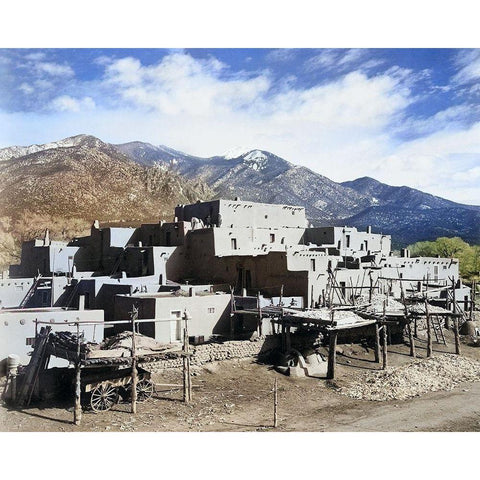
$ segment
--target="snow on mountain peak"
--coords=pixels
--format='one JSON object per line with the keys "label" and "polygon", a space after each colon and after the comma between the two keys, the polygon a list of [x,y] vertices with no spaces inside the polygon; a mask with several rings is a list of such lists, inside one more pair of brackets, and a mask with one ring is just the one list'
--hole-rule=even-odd
{"label": "snow on mountain peak", "polygon": [[253,148],[249,147],[242,146],[238,146],[229,150],[223,154],[223,157],[228,160],[238,158],[247,153],[251,152]]}
{"label": "snow on mountain peak", "polygon": [[259,150],[253,150],[244,156],[244,162],[247,163],[248,167],[254,170],[262,170],[266,168],[268,160],[267,156],[263,152]]}

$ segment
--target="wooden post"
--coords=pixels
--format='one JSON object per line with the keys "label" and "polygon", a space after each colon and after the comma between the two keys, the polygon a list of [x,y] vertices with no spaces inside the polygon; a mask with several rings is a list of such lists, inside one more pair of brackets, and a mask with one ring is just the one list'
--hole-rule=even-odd
{"label": "wooden post", "polygon": [[77,321],[77,358],[75,370],[75,393],[74,416],[74,425],[80,425],[82,416],[81,399],[81,375],[80,352],[80,341],[79,324]]}
{"label": "wooden post", "polygon": [[184,395],[184,402],[189,403],[192,399],[192,391],[190,369],[189,342],[188,337],[188,315],[186,310],[184,314],[185,321],[184,336],[183,349],[184,353],[183,358],[183,373]]}
{"label": "wooden post", "polygon": [[432,343],[431,324],[430,317],[428,307],[428,302],[425,298],[425,310],[426,316],[427,336],[427,349],[426,354],[429,358],[432,354]]}
{"label": "wooden post", "polygon": [[260,291],[258,291],[257,294],[257,299],[258,319],[258,332],[259,336],[262,336],[262,310],[260,304]]}
{"label": "wooden post", "polygon": [[472,283],[470,294],[469,316],[469,320],[473,320],[473,313],[475,298],[475,293],[476,285],[474,280]]}
{"label": "wooden post", "polygon": [[138,317],[138,310],[134,305],[132,313],[132,339],[131,364],[132,368],[131,375],[131,413],[135,414],[137,410],[137,383],[138,381],[136,359],[136,352],[135,329],[135,321]]}
{"label": "wooden post", "polygon": [[274,385],[274,428],[277,428],[278,424],[278,411],[277,413],[278,407],[278,395],[277,382],[277,378],[275,378]]}
{"label": "wooden post", "polygon": [[385,324],[384,322],[382,329],[382,346],[383,362],[382,369],[385,370],[388,366],[388,358],[387,339],[387,335],[388,335],[386,322]]}
{"label": "wooden post", "polygon": [[451,277],[452,287],[452,297],[453,309],[453,313],[456,313],[456,294],[455,289],[456,291],[455,284],[455,280],[453,276]]}
{"label": "wooden post", "polygon": [[375,362],[378,363],[380,362],[380,334],[379,325],[377,322],[375,325],[375,348],[374,352],[375,356]]}
{"label": "wooden post", "polygon": [[450,317],[451,316],[447,315],[445,317],[445,323],[444,321],[445,327],[446,329],[450,329],[451,327],[450,321]]}
{"label": "wooden post", "polygon": [[415,359],[416,355],[415,348],[414,337],[412,333],[411,323],[407,320],[408,323],[406,324],[408,337],[409,337],[410,351],[410,356],[414,357]]}
{"label": "wooden post", "polygon": [[373,302],[372,301],[373,283],[372,275],[371,274],[371,270],[369,273],[370,282],[369,295],[369,303]]}
{"label": "wooden post", "polygon": [[329,347],[328,362],[327,375],[327,379],[334,379],[335,375],[336,353],[337,338],[338,332],[336,331],[330,331],[329,336]]}
{"label": "wooden post", "polygon": [[454,318],[454,325],[455,345],[455,353],[458,355],[460,355],[460,346],[459,329],[459,325],[458,318],[456,315]]}

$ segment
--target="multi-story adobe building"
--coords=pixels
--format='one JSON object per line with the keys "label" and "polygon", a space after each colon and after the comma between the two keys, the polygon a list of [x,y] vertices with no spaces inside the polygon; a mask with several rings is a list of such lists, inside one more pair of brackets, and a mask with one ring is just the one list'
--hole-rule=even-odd
{"label": "multi-story adobe building", "polygon": [[[463,298],[466,292],[459,280],[458,259],[410,258],[406,250],[399,257],[392,254],[390,236],[370,231],[362,232],[353,227],[309,227],[304,207],[222,199],[176,206],[174,221],[142,225],[137,228],[103,228],[95,221],[89,235],[66,242],[51,241],[47,231],[43,239],[24,243],[22,250],[21,264],[11,266],[9,277],[0,281],[0,298],[2,310],[2,339],[7,343],[9,336],[19,335],[18,326],[30,309],[45,308],[52,320],[65,317],[65,312],[78,311],[76,318],[92,317],[81,312],[97,311],[97,318],[109,322],[127,318],[133,304],[139,305],[140,318],[163,321],[144,325],[142,332],[167,343],[177,339],[179,313],[188,308],[191,316],[191,332],[207,339],[212,333],[227,336],[237,331],[228,320],[230,312],[230,293],[260,295],[262,299],[274,297],[302,308],[311,308],[328,303],[349,303],[353,293],[360,294],[373,286],[400,297],[400,279],[405,289],[422,290],[425,281],[440,285],[453,280],[459,290],[456,298]],[[0,358],[9,353],[7,344],[0,347]]]}

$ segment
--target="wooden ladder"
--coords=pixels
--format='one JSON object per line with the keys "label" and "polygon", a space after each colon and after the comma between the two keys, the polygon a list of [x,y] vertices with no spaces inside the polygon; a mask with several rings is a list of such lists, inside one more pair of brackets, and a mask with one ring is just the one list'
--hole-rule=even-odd
{"label": "wooden ladder", "polygon": [[438,316],[434,314],[430,314],[430,316],[432,320],[432,325],[434,333],[437,343],[440,343],[440,339],[445,346],[447,345],[446,338],[445,338],[441,321]]}
{"label": "wooden ladder", "polygon": [[46,349],[51,329],[50,325],[41,328],[35,339],[34,347],[30,361],[25,370],[25,375],[22,386],[18,394],[17,399],[18,404],[28,406],[30,403],[40,372],[46,367],[49,357],[46,353]]}
{"label": "wooden ladder", "polygon": [[21,309],[25,308],[27,304],[30,299],[34,294],[39,283],[42,277],[40,273],[38,276],[36,276],[34,281],[32,285],[28,291],[26,295],[22,301],[19,306]]}

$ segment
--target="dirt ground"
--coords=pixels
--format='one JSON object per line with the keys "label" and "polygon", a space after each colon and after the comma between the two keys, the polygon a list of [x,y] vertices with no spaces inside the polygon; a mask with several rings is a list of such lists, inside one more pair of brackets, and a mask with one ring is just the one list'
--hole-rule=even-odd
{"label": "dirt ground", "polygon": [[[275,371],[271,366],[257,363],[254,359],[232,360],[210,364],[193,369],[193,403],[183,404],[181,388],[173,389],[159,384],[181,384],[181,372],[173,371],[155,375],[156,392],[152,398],[139,404],[136,415],[130,414],[130,403],[120,403],[110,411],[97,414],[84,410],[81,427],[73,425],[73,404],[53,404],[37,405],[24,409],[0,408],[0,431],[36,431],[83,431],[87,432],[108,431],[148,432],[153,431],[334,431],[480,431],[480,382],[461,384],[451,391],[432,392],[408,400],[379,402],[353,399],[337,393],[337,387],[347,384],[362,371],[382,368],[374,361],[373,350],[357,345],[342,345],[337,358],[336,380],[332,382],[313,378],[291,378]],[[402,365],[411,361],[408,345],[390,345],[389,350],[389,366]],[[278,381],[278,429],[273,429],[273,386],[275,377]],[[434,343],[434,354],[454,351],[454,344],[451,332],[447,332],[448,347]],[[462,344],[462,354],[470,358],[480,360],[480,348]],[[417,340],[417,356],[425,358],[426,342]]]}

